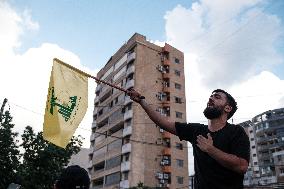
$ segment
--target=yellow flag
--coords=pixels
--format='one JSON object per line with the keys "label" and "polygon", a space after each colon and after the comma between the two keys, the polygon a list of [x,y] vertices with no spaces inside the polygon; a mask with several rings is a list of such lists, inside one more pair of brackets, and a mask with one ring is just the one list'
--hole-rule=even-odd
{"label": "yellow flag", "polygon": [[82,120],[87,110],[88,100],[88,75],[85,73],[57,59],[54,59],[50,79],[47,99],[44,119],[43,132],[43,136],[45,140],[49,141],[58,146],[65,148]]}

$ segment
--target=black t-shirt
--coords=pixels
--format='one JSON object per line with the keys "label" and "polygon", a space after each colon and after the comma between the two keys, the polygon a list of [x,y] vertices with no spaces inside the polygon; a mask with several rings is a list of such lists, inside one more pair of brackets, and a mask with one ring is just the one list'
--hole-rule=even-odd
{"label": "black t-shirt", "polygon": [[201,135],[207,138],[207,134],[210,133],[212,137],[213,141],[213,145],[220,150],[229,154],[233,154],[246,160],[249,162],[250,154],[250,146],[249,139],[247,135],[242,127],[238,125],[234,125],[227,123],[225,127],[215,132],[210,132],[207,125],[192,123],[188,123],[190,124],[176,122],[175,127],[180,140],[184,140],[188,141],[192,144],[193,148],[194,161],[195,177],[195,188],[200,189],[243,189],[243,181],[244,175],[241,174],[224,167],[206,153],[202,151],[198,148],[196,144],[197,136]]}

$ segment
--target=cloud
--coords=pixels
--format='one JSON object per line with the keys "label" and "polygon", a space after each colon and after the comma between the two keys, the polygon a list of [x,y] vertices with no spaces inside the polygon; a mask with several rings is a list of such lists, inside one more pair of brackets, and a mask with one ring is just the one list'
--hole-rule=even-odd
{"label": "cloud", "polygon": [[[31,48],[22,54],[15,53],[15,48],[18,47],[21,42],[19,36],[24,34],[25,31],[39,29],[39,24],[33,22],[29,11],[25,11],[22,13],[18,13],[10,7],[7,3],[0,1],[0,19],[1,23],[0,36],[1,41],[0,46],[0,70],[1,92],[0,96],[1,104],[4,97],[8,98],[8,103],[11,109],[11,113],[15,124],[15,130],[21,134],[27,125],[29,125],[33,127],[35,131],[42,131],[44,113],[49,81],[53,58],[57,58],[84,71],[96,76],[97,70],[91,70],[81,64],[80,59],[76,54],[62,48],[56,44],[46,43],[42,44],[38,47]],[[80,126],[82,129],[77,129],[76,134],[80,134],[85,137],[84,146],[88,148],[90,134],[91,134],[90,128],[92,121],[92,115],[94,94],[93,94],[96,84],[94,81],[89,81],[89,108]]]}
{"label": "cloud", "polygon": [[[252,119],[255,116],[268,110],[284,107],[284,80],[282,80],[270,71],[276,64],[283,64],[283,55],[278,53],[275,44],[279,43],[283,34],[283,26],[280,19],[276,15],[272,15],[266,12],[262,7],[267,2],[258,0],[248,0],[234,1],[218,0],[214,1],[208,0],[201,0],[203,1],[193,3],[189,9],[179,5],[172,10],[167,12],[164,17],[166,22],[165,29],[168,43],[184,52],[184,63],[187,112],[187,121],[192,122],[207,123],[206,119],[202,114],[212,90],[221,88],[229,92],[235,97],[239,108],[233,118],[230,122],[238,123]],[[192,153],[189,151],[189,172],[193,174]]]}
{"label": "cloud", "polygon": [[279,54],[275,47],[276,43],[283,34],[283,27],[280,20],[277,16],[266,13],[261,6],[260,1],[204,1],[192,3],[191,8],[187,9],[179,5],[165,14],[167,39],[170,44],[188,53],[195,54],[197,58],[199,72],[202,78],[202,83],[209,87],[228,86],[245,80],[252,76],[261,72],[261,70],[271,68],[273,65],[283,63],[283,55]]}

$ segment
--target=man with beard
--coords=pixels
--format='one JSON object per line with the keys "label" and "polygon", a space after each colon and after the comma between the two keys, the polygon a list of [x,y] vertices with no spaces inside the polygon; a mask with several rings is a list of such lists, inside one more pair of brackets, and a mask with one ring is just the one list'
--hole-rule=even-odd
{"label": "man with beard", "polygon": [[200,189],[242,189],[244,175],[248,167],[250,154],[250,146],[248,137],[243,128],[238,125],[229,124],[227,120],[231,118],[237,109],[237,104],[234,98],[230,94],[223,90],[219,89],[214,90],[211,95],[204,111],[204,115],[208,120],[208,125],[205,125],[197,123],[185,123],[173,122],[162,116],[150,106],[146,102],[139,93],[132,89],[127,92],[133,101],[139,103],[154,123],[163,129],[177,136],[182,140],[189,141],[193,147],[195,178],[195,188]]}

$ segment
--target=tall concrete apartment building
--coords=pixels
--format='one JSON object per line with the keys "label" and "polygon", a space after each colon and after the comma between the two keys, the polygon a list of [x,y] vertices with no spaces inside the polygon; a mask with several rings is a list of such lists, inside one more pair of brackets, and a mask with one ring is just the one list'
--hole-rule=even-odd
{"label": "tall concrete apartment building", "polygon": [[249,168],[246,174],[245,185],[248,186],[264,185],[268,186],[269,185],[274,186],[271,188],[284,188],[284,108],[280,108],[264,112],[252,118],[252,121],[248,121],[240,124],[245,127],[249,136],[251,145],[251,159]]}
{"label": "tall concrete apartment building", "polygon": [[[89,170],[91,176],[92,188],[127,188],[135,186],[139,183],[143,183],[144,186],[170,188],[172,189],[182,187],[188,188],[188,156],[187,143],[156,126],[149,118],[141,107],[130,99],[124,92],[110,87],[101,83],[97,85],[94,103],[93,119],[91,141],[90,161]],[[125,89],[129,89],[133,87],[144,95],[148,103],[153,105],[158,112],[174,121],[186,122],[185,86],[184,75],[184,56],[182,52],[167,44],[163,47],[158,46],[146,40],[145,36],[135,33],[109,60],[104,67],[98,72],[97,77],[100,79],[114,84]]]}

